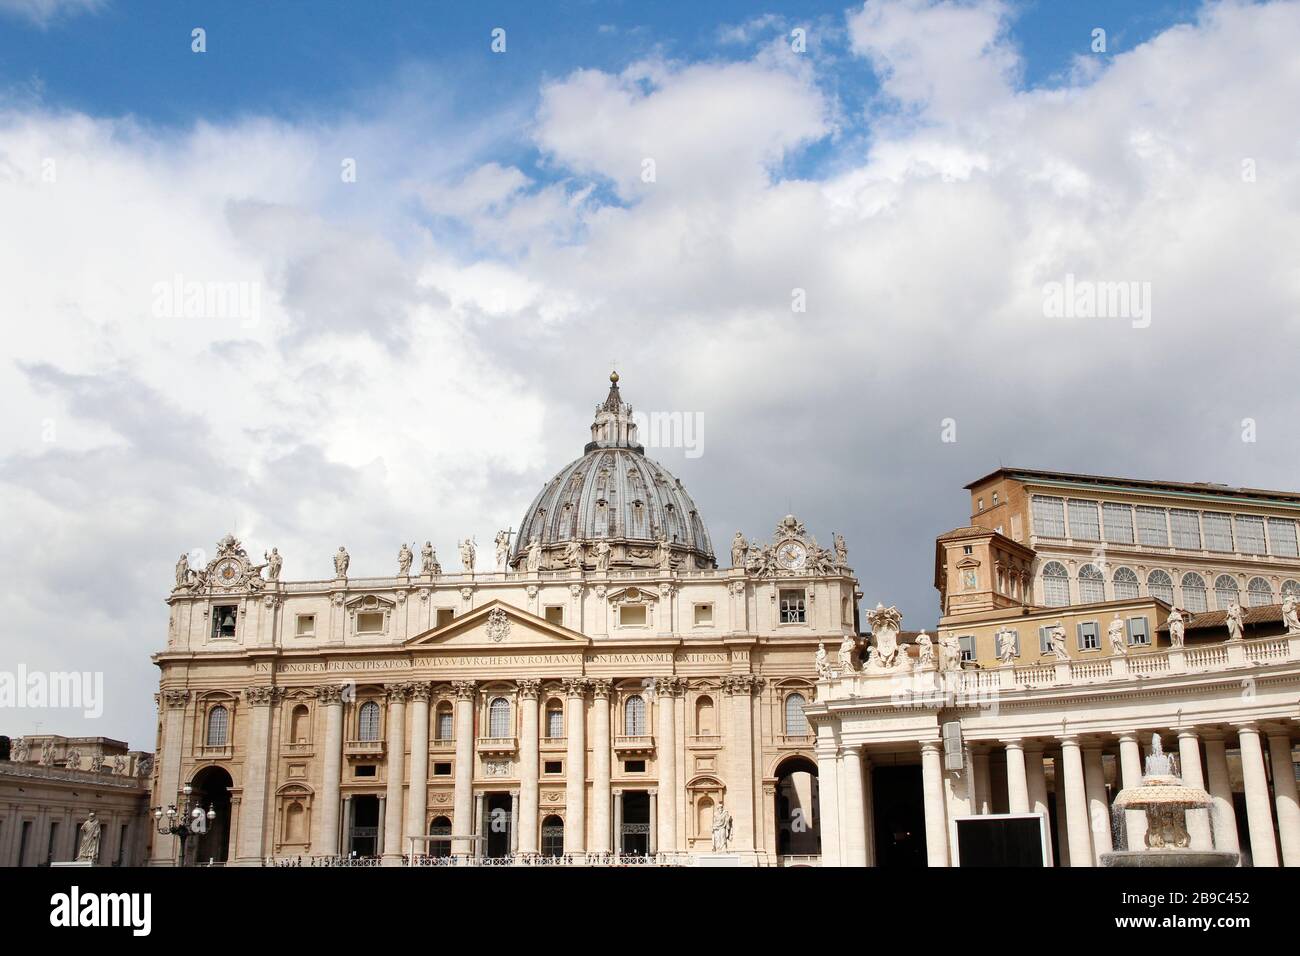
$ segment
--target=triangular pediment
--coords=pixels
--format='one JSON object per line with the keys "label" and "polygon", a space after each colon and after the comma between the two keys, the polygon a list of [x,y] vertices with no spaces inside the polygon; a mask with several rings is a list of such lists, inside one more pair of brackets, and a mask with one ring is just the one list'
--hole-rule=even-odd
{"label": "triangular pediment", "polygon": [[473,647],[502,649],[589,645],[591,641],[586,636],[553,623],[500,600],[493,600],[487,604],[449,622],[416,635],[407,641],[405,646]]}

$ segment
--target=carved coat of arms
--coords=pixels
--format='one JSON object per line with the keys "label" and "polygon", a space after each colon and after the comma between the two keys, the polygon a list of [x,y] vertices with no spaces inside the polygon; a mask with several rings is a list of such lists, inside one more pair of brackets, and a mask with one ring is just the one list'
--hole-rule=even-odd
{"label": "carved coat of arms", "polygon": [[498,643],[503,642],[509,634],[511,623],[508,615],[503,609],[498,607],[489,612],[487,617],[486,632],[491,641]]}

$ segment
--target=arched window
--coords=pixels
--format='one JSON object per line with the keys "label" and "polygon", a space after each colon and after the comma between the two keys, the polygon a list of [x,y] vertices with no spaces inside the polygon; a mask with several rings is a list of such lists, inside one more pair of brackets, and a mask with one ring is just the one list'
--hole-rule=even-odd
{"label": "arched window", "polygon": [[1161,600],[1170,605],[1174,604],[1173,587],[1172,579],[1167,572],[1157,569],[1148,573],[1147,585],[1150,596]]}
{"label": "arched window", "polygon": [[1087,564],[1080,569],[1078,577],[1079,587],[1079,598],[1081,603],[1093,603],[1105,601],[1104,575],[1095,565]]}
{"label": "arched window", "polygon": [[800,693],[792,693],[785,699],[785,731],[787,735],[792,736],[806,735],[809,731],[806,717],[804,711],[806,700]]}
{"label": "arched window", "polygon": [[309,708],[303,704],[299,704],[292,710],[291,725],[291,743],[304,744],[308,742],[310,737]]}
{"label": "arched window", "polygon": [[626,736],[646,736],[646,707],[644,699],[638,695],[633,695],[626,700],[624,712]]}
{"label": "arched window", "polygon": [[715,707],[712,698],[707,695],[700,695],[695,704],[695,731],[698,736],[712,736],[717,735],[717,727],[715,719]]}
{"label": "arched window", "polygon": [[1068,575],[1064,566],[1058,562],[1052,561],[1043,566],[1043,577],[1044,599],[1046,606],[1067,606],[1069,602],[1069,590]]}
{"label": "arched window", "polygon": [[1239,602],[1240,596],[1236,579],[1230,574],[1221,574],[1215,580],[1216,606],[1218,610],[1226,610],[1232,602]]}
{"label": "arched window", "polygon": [[1137,575],[1131,568],[1121,567],[1115,570],[1113,578],[1113,591],[1115,600],[1135,599],[1139,597],[1139,581]]}
{"label": "arched window", "polygon": [[1194,572],[1184,574],[1182,580],[1183,602],[1186,609],[1194,613],[1203,613],[1208,609],[1205,582],[1200,575]]}
{"label": "arched window", "polygon": [[488,715],[489,731],[488,736],[492,738],[504,738],[510,736],[510,706],[509,701],[501,697],[497,697],[490,702]]}
{"label": "arched window", "polygon": [[216,705],[208,713],[206,738],[208,747],[225,747],[228,741],[229,713],[225,706]]}
{"label": "arched window", "polygon": [[553,699],[548,703],[546,713],[546,737],[556,739],[565,737],[564,712],[562,702]]}
{"label": "arched window", "polygon": [[564,825],[561,817],[550,815],[543,819],[541,830],[541,856],[552,857],[558,858],[564,854]]}
{"label": "arched window", "polygon": [[454,721],[452,704],[444,700],[437,707],[435,719],[435,739],[442,741],[452,740],[454,735]]}
{"label": "arched window", "polygon": [[1284,599],[1289,594],[1295,595],[1300,600],[1300,582],[1288,579],[1284,581],[1281,587],[1281,594]]}
{"label": "arched window", "polygon": [[1267,580],[1261,577],[1253,577],[1248,584],[1248,602],[1250,607],[1259,607],[1273,604],[1273,596],[1271,588]]}
{"label": "arched window", "polygon": [[358,741],[369,742],[378,741],[380,730],[380,709],[377,703],[373,701],[366,701],[360,709],[358,720]]}
{"label": "arched window", "polygon": [[[438,816],[433,819],[430,825],[429,836],[450,837],[452,832],[451,819],[445,816]],[[447,839],[429,840],[429,855],[433,857],[449,857],[451,853],[451,840]]]}

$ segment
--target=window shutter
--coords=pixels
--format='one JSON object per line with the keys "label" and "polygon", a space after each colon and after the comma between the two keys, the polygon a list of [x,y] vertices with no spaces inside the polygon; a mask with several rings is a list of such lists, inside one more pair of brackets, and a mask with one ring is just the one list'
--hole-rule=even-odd
{"label": "window shutter", "polygon": [[1082,622],[1076,624],[1077,640],[1077,649],[1081,650],[1081,651],[1085,649],[1084,635],[1084,627]]}

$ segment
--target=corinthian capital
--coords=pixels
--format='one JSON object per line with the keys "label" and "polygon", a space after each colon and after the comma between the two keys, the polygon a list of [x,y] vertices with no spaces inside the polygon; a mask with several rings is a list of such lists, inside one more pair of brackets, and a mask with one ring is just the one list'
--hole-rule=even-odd
{"label": "corinthian capital", "polygon": [[723,677],[720,682],[724,693],[733,696],[749,696],[762,687],[764,683],[763,679],[752,674],[742,674]]}
{"label": "corinthian capital", "polygon": [[457,700],[466,700],[470,701],[474,700],[476,688],[476,683],[473,681],[452,681],[451,686],[454,694]]}
{"label": "corinthian capital", "polygon": [[166,690],[162,691],[162,696],[166,706],[169,708],[184,708],[190,696],[190,691],[181,689],[183,690]]}
{"label": "corinthian capital", "polygon": [[432,685],[428,682],[414,682],[409,685],[411,699],[414,701],[430,701],[432,694]]}
{"label": "corinthian capital", "polygon": [[589,685],[595,699],[608,699],[611,693],[612,687],[612,680],[601,678],[589,680]]}
{"label": "corinthian capital", "polygon": [[667,676],[654,679],[654,687],[656,695],[668,697],[677,697],[682,695],[686,686],[686,680],[678,676]]}
{"label": "corinthian capital", "polygon": [[256,706],[268,706],[279,700],[283,695],[283,688],[267,685],[248,686],[244,690],[244,696],[249,703]]}
{"label": "corinthian capital", "polygon": [[530,678],[526,678],[517,680],[518,692],[521,699],[537,699],[540,693],[541,683],[540,679]]}
{"label": "corinthian capital", "polygon": [[562,683],[566,696],[572,698],[584,698],[589,686],[589,681],[585,678],[564,678]]}
{"label": "corinthian capital", "polygon": [[399,682],[384,685],[387,698],[390,703],[395,702],[404,702],[410,697],[412,690],[412,685],[407,682]]}
{"label": "corinthian capital", "polygon": [[326,684],[328,685],[319,685],[314,688],[317,699],[322,705],[332,705],[342,703],[343,689],[341,685]]}

